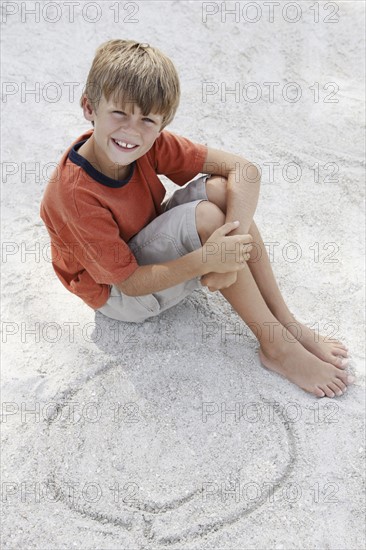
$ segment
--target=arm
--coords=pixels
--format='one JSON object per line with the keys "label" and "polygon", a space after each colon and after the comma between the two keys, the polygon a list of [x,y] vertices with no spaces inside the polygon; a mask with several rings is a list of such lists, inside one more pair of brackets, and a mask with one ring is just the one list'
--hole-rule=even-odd
{"label": "arm", "polygon": [[201,260],[202,253],[200,248],[175,260],[158,264],[152,264],[138,267],[130,277],[120,283],[114,283],[124,294],[131,296],[140,296],[160,291],[179,284],[187,280],[203,275],[205,265]]}
{"label": "arm", "polygon": [[256,166],[244,158],[239,156],[216,149],[208,148],[206,160],[203,166],[202,172],[211,174],[224,176],[227,180],[227,198],[226,221],[233,220],[239,220],[240,224],[239,228],[233,231],[232,234],[247,234],[251,225],[258,201],[260,186],[260,174]]}
{"label": "arm", "polygon": [[[244,158],[219,150],[208,148],[206,160],[202,171],[215,175],[221,175],[228,179],[226,201],[227,205],[226,212],[226,222],[230,219],[236,219],[240,221],[240,225],[230,234],[248,233],[251,224],[258,200],[260,175],[256,167]],[[236,282],[237,278],[237,272],[221,274],[213,272],[205,275],[201,278],[201,284],[208,287],[209,291],[215,291],[223,288],[227,288]],[[247,254],[246,259],[251,258]]]}
{"label": "arm", "polygon": [[[225,236],[238,226],[235,222],[225,224],[213,232],[211,236],[202,247],[177,259],[162,263],[140,266],[125,280],[114,284],[125,294],[131,296],[140,296],[163,290],[213,271],[220,273],[234,272],[244,268],[246,248],[240,245],[247,244],[247,236],[240,235],[230,236]],[[222,258],[222,250],[226,244],[231,250],[238,246],[238,254],[230,254],[223,263]]]}

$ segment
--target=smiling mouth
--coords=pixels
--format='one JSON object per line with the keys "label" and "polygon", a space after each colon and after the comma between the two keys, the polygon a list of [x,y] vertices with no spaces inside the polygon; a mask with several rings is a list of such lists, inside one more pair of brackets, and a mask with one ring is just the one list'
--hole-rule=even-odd
{"label": "smiling mouth", "polygon": [[118,146],[118,148],[124,151],[131,151],[137,148],[138,146],[139,145],[132,144],[112,138],[113,142]]}

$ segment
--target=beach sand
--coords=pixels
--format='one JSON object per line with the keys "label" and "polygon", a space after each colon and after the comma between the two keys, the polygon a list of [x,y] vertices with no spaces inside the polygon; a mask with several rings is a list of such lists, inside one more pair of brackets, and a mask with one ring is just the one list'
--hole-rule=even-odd
{"label": "beach sand", "polygon": [[[2,281],[2,548],[77,549],[360,549],[365,547],[364,514],[364,272],[364,24],[364,2],[316,2],[319,18],[309,2],[297,2],[302,14],[296,23],[294,7],[276,9],[273,23],[269,21],[269,8],[259,1],[258,22],[247,2],[237,2],[239,12],[225,15],[221,2],[80,2],[72,8],[65,2],[3,4],[2,201],[3,276]],[[343,397],[318,399],[259,365],[257,340],[219,293],[199,290],[163,315],[140,324],[118,323],[94,311],[64,289],[51,268],[48,233],[39,217],[39,205],[49,175],[65,149],[88,127],[78,103],[94,53],[99,43],[114,38],[135,39],[158,47],[174,61],[181,77],[182,98],[178,113],[169,130],[197,142],[243,155],[262,169],[261,193],[255,219],[270,250],[273,269],[290,309],[298,319],[324,334],[340,339],[350,348],[350,370],[357,380]],[[162,176],[169,194],[176,186]]]}

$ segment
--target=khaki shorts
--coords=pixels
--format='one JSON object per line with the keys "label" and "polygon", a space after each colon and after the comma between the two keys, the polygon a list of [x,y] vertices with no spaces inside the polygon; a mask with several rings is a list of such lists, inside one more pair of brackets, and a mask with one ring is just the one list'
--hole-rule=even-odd
{"label": "khaki shorts", "polygon": [[[205,184],[209,174],[194,179],[184,187],[177,190],[167,199],[162,202],[163,213],[156,218],[131,239],[128,243],[139,265],[146,265],[165,262],[176,259],[201,247],[201,243],[196,227],[195,210],[197,205],[203,200],[208,200]],[[167,289],[143,296],[128,296],[122,293],[115,285],[111,285],[111,291],[110,296],[106,304],[97,310],[108,317],[125,322],[142,322],[148,318],[155,316],[178,303],[195,290],[201,288],[200,276]]]}

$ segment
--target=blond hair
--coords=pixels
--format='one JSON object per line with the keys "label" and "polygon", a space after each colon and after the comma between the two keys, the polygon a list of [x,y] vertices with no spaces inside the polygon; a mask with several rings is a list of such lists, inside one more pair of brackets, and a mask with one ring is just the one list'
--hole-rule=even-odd
{"label": "blond hair", "polygon": [[111,96],[115,102],[123,108],[128,103],[136,103],[141,110],[144,117],[153,112],[163,116],[161,129],[168,125],[173,119],[179,104],[180,96],[180,88],[179,77],[172,61],[159,50],[147,44],[129,40],[114,39],[101,44],[97,49],[80,102],[81,107],[85,95],[95,110],[103,94],[108,102]]}

